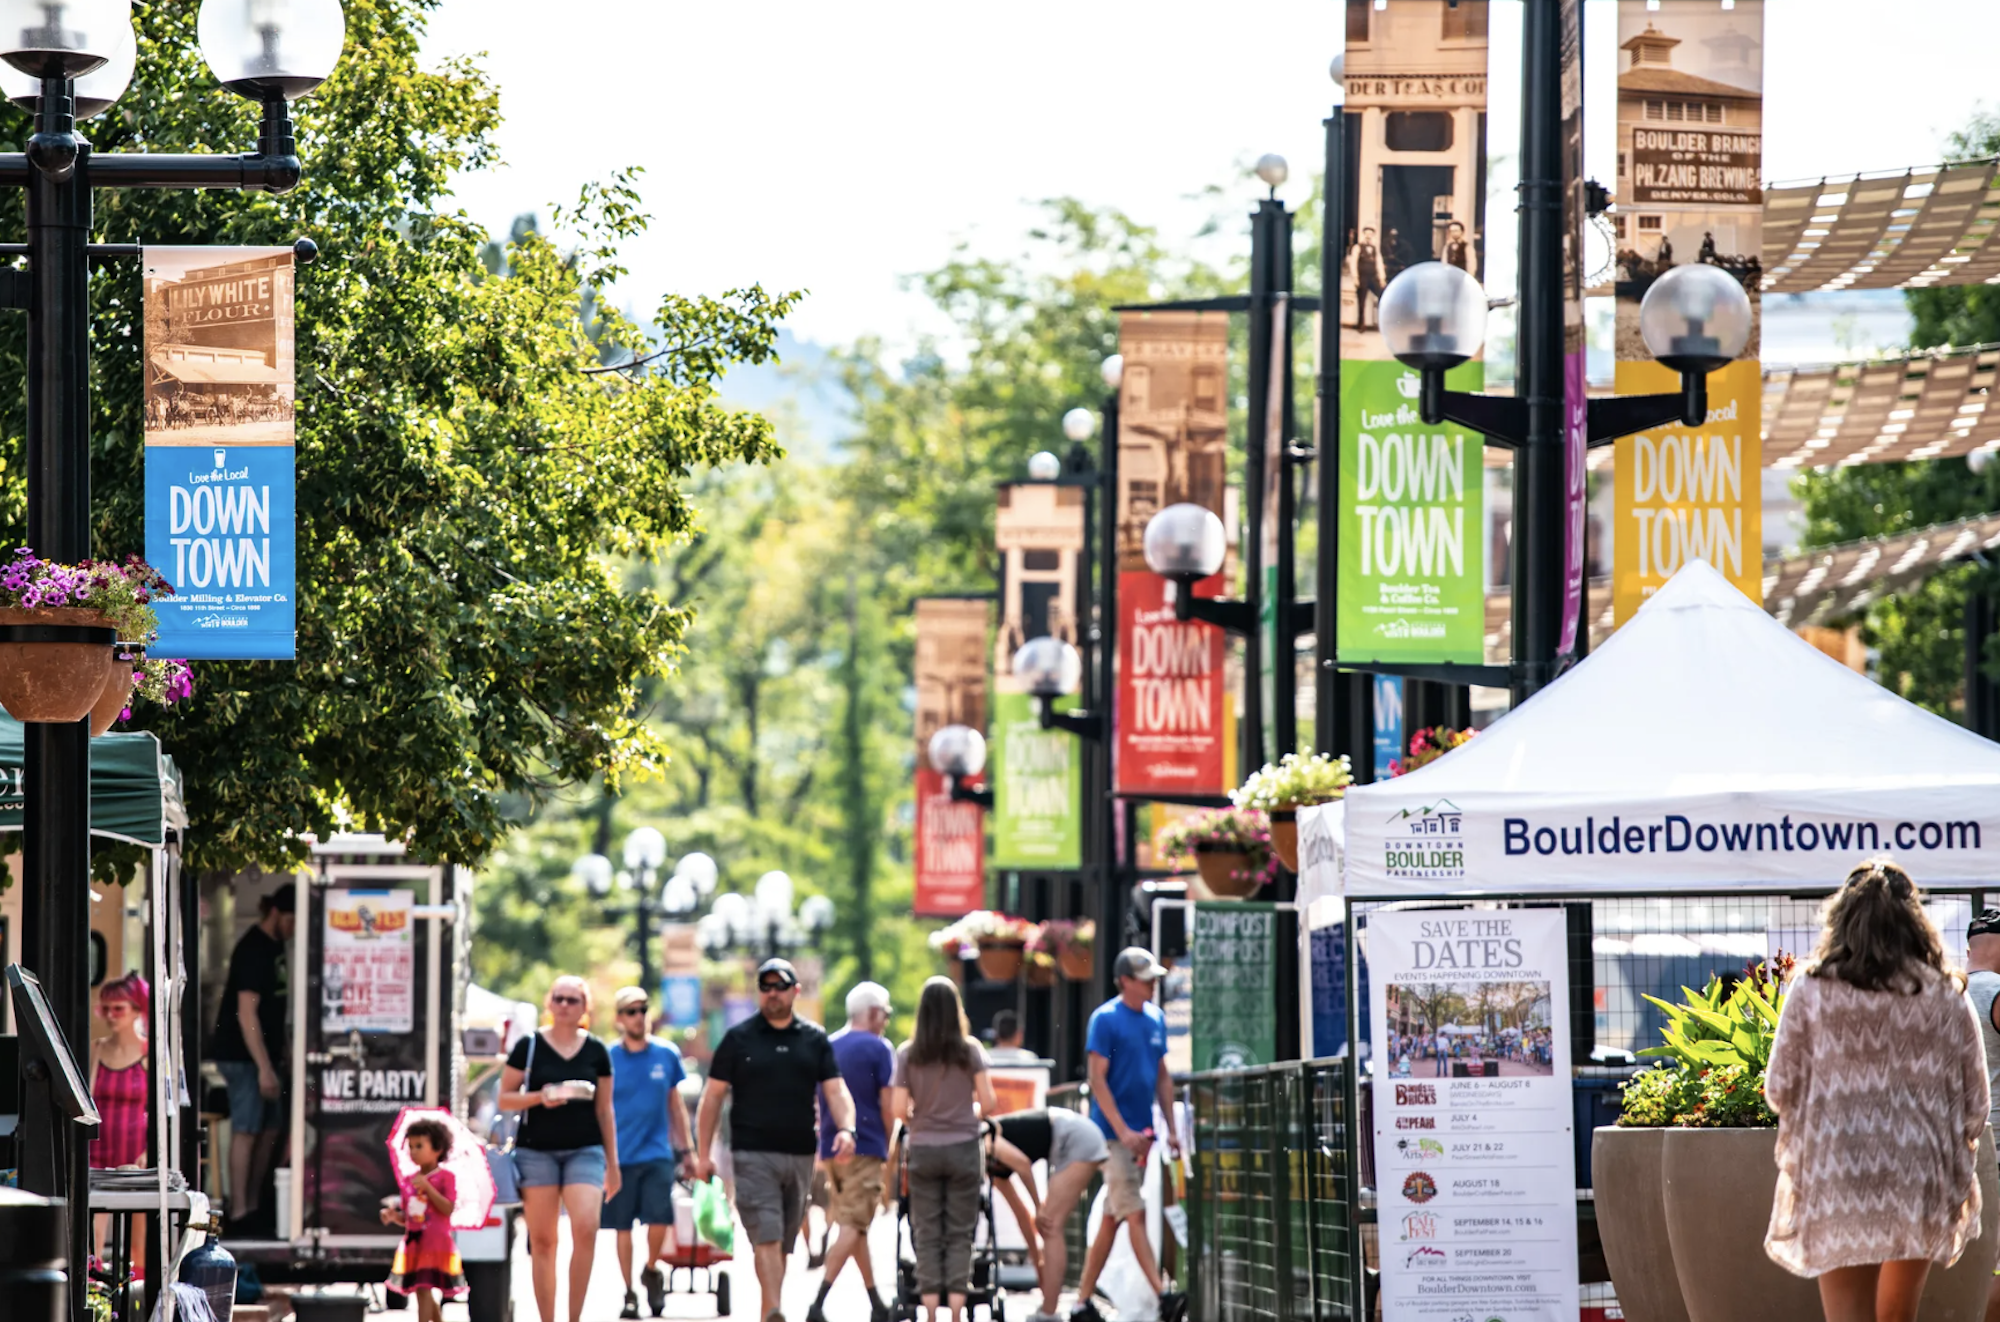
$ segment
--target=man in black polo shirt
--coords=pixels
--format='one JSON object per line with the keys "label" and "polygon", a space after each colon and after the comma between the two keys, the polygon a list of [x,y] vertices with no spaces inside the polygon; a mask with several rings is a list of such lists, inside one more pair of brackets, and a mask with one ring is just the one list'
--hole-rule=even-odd
{"label": "man in black polo shirt", "polygon": [[730,1029],[715,1049],[700,1106],[695,1161],[700,1180],[714,1177],[710,1153],[724,1096],[733,1090],[730,1149],[735,1170],[737,1212],[752,1242],[765,1322],[782,1322],[781,1289],[785,1262],[804,1217],[818,1142],[815,1100],[821,1094],[837,1127],[832,1159],[845,1161],[854,1151],[854,1108],[826,1033],[819,1026],[793,1016],[799,978],[790,962],[774,957],[758,968],[759,1015]]}

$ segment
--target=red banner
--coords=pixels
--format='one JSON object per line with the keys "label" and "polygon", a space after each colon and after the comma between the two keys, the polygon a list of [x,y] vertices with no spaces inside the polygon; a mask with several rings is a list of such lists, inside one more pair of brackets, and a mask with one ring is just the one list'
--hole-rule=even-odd
{"label": "red banner", "polygon": [[919,765],[916,784],[915,875],[914,913],[918,916],[955,919],[984,906],[984,813],[976,805],[951,801],[943,776],[927,764]]}
{"label": "red banner", "polygon": [[[1228,788],[1228,745],[1224,631],[1212,625],[1174,620],[1174,606],[1166,599],[1167,581],[1149,571],[1119,574],[1119,677],[1116,762],[1117,790],[1121,793],[1220,793]],[[1223,583],[1221,574],[1196,585],[1198,596],[1218,596]]]}

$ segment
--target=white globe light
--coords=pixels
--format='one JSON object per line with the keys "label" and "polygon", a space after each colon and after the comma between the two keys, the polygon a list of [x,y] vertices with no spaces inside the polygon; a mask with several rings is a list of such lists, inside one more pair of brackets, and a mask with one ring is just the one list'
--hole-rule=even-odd
{"label": "white globe light", "polygon": [[794,900],[794,884],[790,876],[782,871],[772,870],[760,877],[755,887],[756,907],[767,920],[775,920],[789,917]]}
{"label": "white globe light", "polygon": [[986,741],[980,732],[961,723],[942,727],[933,734],[928,745],[928,755],[933,768],[940,774],[960,778],[976,776],[984,769],[987,755]]}
{"label": "white globe light", "polygon": [[666,840],[661,832],[649,826],[642,826],[629,833],[624,843],[623,854],[626,867],[633,870],[656,869],[663,865],[666,855]]}
{"label": "white globe light", "polygon": [[132,41],[130,0],[0,0],[0,61],[33,78],[52,77],[78,78],[97,70],[115,57],[122,42]]}
{"label": "white globe light", "polygon": [[732,939],[749,935],[752,918],[752,907],[749,898],[738,892],[726,892],[715,897],[710,914],[728,931]]}
{"label": "white globe light", "polygon": [[1072,442],[1079,443],[1087,441],[1095,434],[1097,427],[1097,416],[1089,409],[1078,407],[1065,412],[1062,422],[1063,431],[1066,438]]}
{"label": "white globe light", "polygon": [[1039,482],[1054,482],[1060,478],[1062,467],[1061,461],[1053,452],[1041,451],[1030,457],[1027,467],[1030,479]]}
{"label": "white globe light", "polygon": [[812,895],[802,901],[799,908],[799,921],[809,933],[819,934],[830,930],[835,923],[836,911],[833,901],[825,895]]}
{"label": "white globe light", "polygon": [[[73,113],[78,120],[93,118],[114,104],[128,88],[136,68],[136,32],[129,18],[115,29],[112,39],[115,48],[104,63],[95,70],[76,79],[73,88]],[[39,112],[41,86],[39,79],[16,68],[10,63],[0,63],[0,90],[16,106],[32,115]]]}
{"label": "white globe light", "polygon": [[1044,636],[1029,641],[1015,652],[1012,668],[1015,677],[1026,683],[1032,696],[1052,698],[1075,693],[1080,687],[1082,675],[1081,657],[1075,647],[1055,636]]}
{"label": "white globe light", "polygon": [[1115,354],[1104,360],[1100,370],[1102,378],[1107,388],[1113,391],[1120,390],[1124,365],[1123,354]]}
{"label": "white globe light", "polygon": [[1483,344],[1488,300],[1481,285],[1463,269],[1443,262],[1431,261],[1411,266],[1393,279],[1380,297],[1378,321],[1391,354],[1407,365],[1420,368],[1450,368],[1475,357]]}
{"label": "white globe light", "polygon": [[590,853],[577,860],[572,869],[572,874],[584,883],[593,894],[602,897],[610,893],[614,877],[614,868],[610,859],[601,854]]}
{"label": "white globe light", "polygon": [[1157,512],[1148,523],[1143,540],[1143,554],[1148,567],[1160,576],[1178,580],[1196,580],[1208,577],[1220,571],[1226,559],[1227,535],[1221,519],[1206,507],[1189,503],[1178,503]]}
{"label": "white globe light", "polygon": [[1969,452],[1965,457],[1967,465],[1971,472],[1975,474],[1982,474],[1991,466],[1994,455],[1993,448],[1981,448]]}
{"label": "white globe light", "polygon": [[290,101],[304,97],[331,75],[341,56],[345,40],[345,17],[338,0],[202,0],[197,29],[203,53],[213,73],[225,87],[255,101],[277,96]]}
{"label": "white globe light", "polygon": [[712,913],[696,922],[696,936],[698,944],[707,952],[719,952],[726,948],[732,938],[728,922],[717,914]]}
{"label": "white globe light", "polygon": [[699,897],[692,882],[684,875],[676,874],[665,882],[662,892],[662,906],[669,916],[684,916],[693,912],[699,906]]}
{"label": "white globe light", "polygon": [[1334,55],[1330,63],[1329,71],[1332,81],[1338,86],[1344,88],[1345,78],[1345,59],[1344,52]]}
{"label": "white globe light", "polygon": [[1284,157],[1273,153],[1267,153],[1259,158],[1255,166],[1255,173],[1261,181],[1274,190],[1286,182],[1288,175],[1288,164]]}
{"label": "white globe light", "polygon": [[1648,350],[1664,365],[1678,371],[1709,373],[1740,357],[1747,345],[1752,316],[1750,300],[1740,280],[1715,266],[1699,263],[1675,267],[1651,283],[1641,302],[1639,327]]}
{"label": "white globe light", "polygon": [[677,864],[676,875],[688,878],[700,894],[705,896],[713,893],[717,885],[719,870],[714,860],[708,854],[697,852],[683,856]]}

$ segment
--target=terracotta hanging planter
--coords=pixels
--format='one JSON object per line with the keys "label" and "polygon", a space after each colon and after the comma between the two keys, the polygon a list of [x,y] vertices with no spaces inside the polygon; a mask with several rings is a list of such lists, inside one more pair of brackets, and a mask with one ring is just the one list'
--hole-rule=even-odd
{"label": "terracotta hanging planter", "polygon": [[1219,898],[1245,898],[1257,892],[1262,882],[1252,870],[1250,854],[1242,850],[1198,844],[1195,849],[1201,879],[1209,891]]}
{"label": "terracotta hanging planter", "polygon": [[1294,873],[1298,872],[1298,837],[1297,810],[1291,807],[1269,811],[1272,848],[1286,869]]}
{"label": "terracotta hanging planter", "polygon": [[115,653],[110,675],[100,695],[90,712],[91,734],[93,738],[106,734],[132,702],[134,691],[132,679],[135,668],[143,658],[143,653],[134,653],[120,649]]}
{"label": "terracotta hanging planter", "polygon": [[1017,941],[1009,942],[982,939],[978,943],[978,962],[982,977],[990,981],[1009,982],[1019,976],[1025,956],[1025,943]]}
{"label": "terracotta hanging planter", "polygon": [[1024,968],[1026,985],[1032,989],[1049,989],[1057,983],[1057,970],[1054,963],[1035,960],[1025,961]]}
{"label": "terracotta hanging planter", "polygon": [[[0,609],[0,706],[21,723],[69,724],[91,715],[113,672],[116,633],[106,616],[96,611],[76,608]],[[101,633],[101,641],[92,640],[90,633]]]}
{"label": "terracotta hanging planter", "polygon": [[1094,976],[1094,953],[1092,947],[1070,943],[1062,948],[1058,962],[1062,974],[1067,980],[1082,982],[1088,981]]}

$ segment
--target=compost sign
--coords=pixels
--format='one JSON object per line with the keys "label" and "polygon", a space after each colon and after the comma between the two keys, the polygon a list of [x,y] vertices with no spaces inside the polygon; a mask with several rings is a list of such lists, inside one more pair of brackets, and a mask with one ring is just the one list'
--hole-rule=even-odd
{"label": "compost sign", "polygon": [[1191,949],[1193,966],[1193,1071],[1244,1068],[1272,1063],[1277,1053],[1276,1020],[1278,916],[1275,904],[1203,901],[1195,903]]}
{"label": "compost sign", "polygon": [[1428,910],[1374,912],[1367,921],[1371,1051],[1375,1060],[1374,1144],[1381,1230],[1381,1301],[1383,1322],[1456,1322],[1468,1316],[1564,1322],[1579,1316],[1566,944],[1562,911]]}

